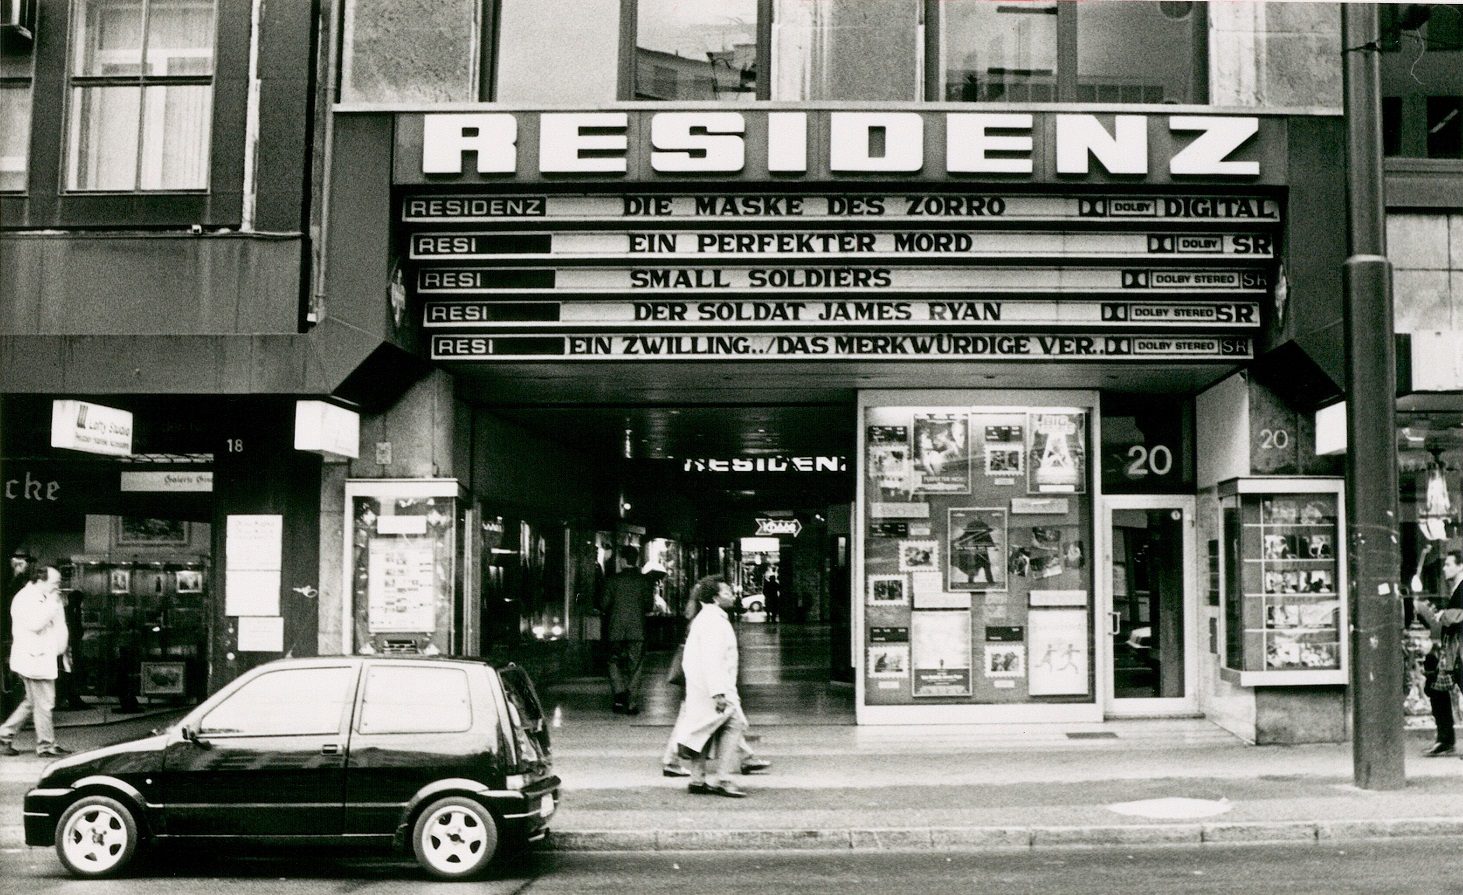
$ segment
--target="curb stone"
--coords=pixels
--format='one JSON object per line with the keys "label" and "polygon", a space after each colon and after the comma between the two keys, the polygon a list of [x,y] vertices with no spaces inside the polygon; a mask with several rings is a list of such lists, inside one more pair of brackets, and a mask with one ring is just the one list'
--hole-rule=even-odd
{"label": "curb stone", "polygon": [[1315,822],[1309,821],[1210,824],[1081,826],[1067,827],[991,827],[720,830],[678,830],[636,831],[622,830],[553,832],[548,847],[560,851],[714,851],[776,849],[886,851],[931,850],[991,850],[1050,849],[1136,845],[1177,845],[1322,842],[1409,837],[1463,837],[1463,817]]}

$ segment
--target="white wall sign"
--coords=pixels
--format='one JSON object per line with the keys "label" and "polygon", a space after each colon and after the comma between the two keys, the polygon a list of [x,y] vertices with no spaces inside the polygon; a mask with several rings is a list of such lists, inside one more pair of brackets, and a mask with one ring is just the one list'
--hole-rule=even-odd
{"label": "white wall sign", "polygon": [[296,403],[294,447],[298,450],[329,456],[356,459],[360,456],[359,414],[352,410],[323,401],[301,400]]}
{"label": "white wall sign", "polygon": [[132,453],[133,416],[131,412],[77,400],[54,400],[53,405],[51,439],[51,446],[91,453],[123,456]]}
{"label": "white wall sign", "polygon": [[267,617],[237,618],[237,649],[241,652],[283,652],[283,618],[278,616]]}
{"label": "white wall sign", "polygon": [[279,570],[281,566],[283,519],[282,515],[229,515],[226,521],[226,560],[228,570],[260,569]]}
{"label": "white wall sign", "polygon": [[213,488],[213,472],[205,470],[172,470],[170,471],[124,471],[120,473],[120,491],[125,492],[169,493],[176,492],[211,492]]}

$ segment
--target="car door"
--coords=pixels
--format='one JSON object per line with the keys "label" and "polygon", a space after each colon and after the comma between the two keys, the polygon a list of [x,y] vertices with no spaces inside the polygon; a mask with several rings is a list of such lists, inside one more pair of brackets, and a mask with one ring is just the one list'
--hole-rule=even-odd
{"label": "car door", "polygon": [[440,662],[387,659],[365,664],[348,750],[344,827],[349,835],[392,835],[407,803],[422,789],[439,780],[467,779],[488,785],[496,740],[494,714],[483,706],[486,666]]}
{"label": "car door", "polygon": [[164,758],[165,818],[167,834],[182,836],[338,836],[342,832],[346,733],[358,675],[357,665],[348,663],[325,664],[267,670],[249,679],[198,716],[185,735],[168,745]]}

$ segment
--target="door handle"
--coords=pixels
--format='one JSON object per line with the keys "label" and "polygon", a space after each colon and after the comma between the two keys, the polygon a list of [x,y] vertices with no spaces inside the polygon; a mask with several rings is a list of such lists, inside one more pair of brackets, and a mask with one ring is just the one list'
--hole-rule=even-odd
{"label": "door handle", "polygon": [[321,754],[326,755],[335,755],[340,754],[340,746],[337,744],[323,744],[320,749]]}
{"label": "door handle", "polygon": [[1109,633],[1112,637],[1120,634],[1121,630],[1121,614],[1117,611],[1108,611],[1110,628]]}

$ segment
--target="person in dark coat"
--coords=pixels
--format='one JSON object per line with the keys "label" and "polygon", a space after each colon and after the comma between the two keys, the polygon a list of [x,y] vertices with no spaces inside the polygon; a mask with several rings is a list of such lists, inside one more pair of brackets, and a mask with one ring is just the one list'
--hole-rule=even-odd
{"label": "person in dark coat", "polygon": [[1423,753],[1426,758],[1457,754],[1453,708],[1453,692],[1463,677],[1459,653],[1459,636],[1463,626],[1463,551],[1451,550],[1444,556],[1443,569],[1445,595],[1436,609],[1426,600],[1415,600],[1415,610],[1419,619],[1429,627],[1433,643],[1432,649],[1424,659],[1425,691],[1428,695],[1436,729],[1436,741]]}
{"label": "person in dark coat", "polygon": [[620,548],[620,557],[623,568],[606,579],[603,592],[602,618],[605,629],[604,636],[609,645],[608,674],[613,693],[612,710],[617,713],[634,715],[639,713],[639,696],[645,647],[646,616],[654,608],[655,582],[638,569],[638,549],[628,545]]}

